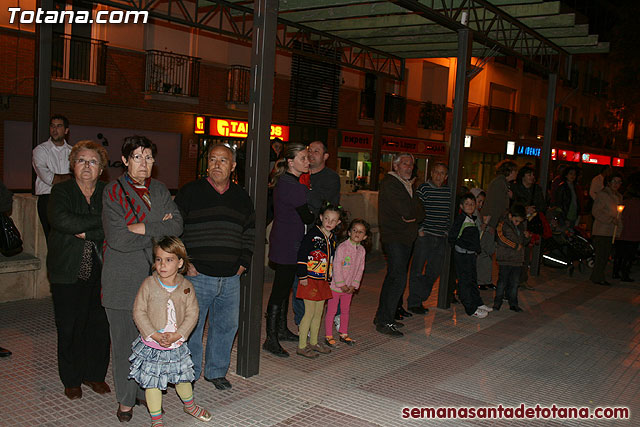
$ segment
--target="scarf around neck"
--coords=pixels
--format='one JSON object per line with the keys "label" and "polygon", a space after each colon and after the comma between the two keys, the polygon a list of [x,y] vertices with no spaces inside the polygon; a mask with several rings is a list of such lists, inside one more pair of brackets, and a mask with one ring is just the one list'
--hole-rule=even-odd
{"label": "scarf around neck", "polygon": [[151,209],[151,203],[149,187],[150,186],[151,178],[146,178],[143,184],[138,183],[130,177],[128,173],[124,175],[126,181],[134,190],[143,201],[149,210]]}

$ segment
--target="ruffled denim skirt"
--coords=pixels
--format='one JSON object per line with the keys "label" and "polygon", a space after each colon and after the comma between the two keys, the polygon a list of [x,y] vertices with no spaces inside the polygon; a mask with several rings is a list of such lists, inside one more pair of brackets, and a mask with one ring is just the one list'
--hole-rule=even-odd
{"label": "ruffled denim skirt", "polygon": [[182,382],[193,382],[195,379],[193,364],[191,357],[191,353],[186,342],[174,349],[164,350],[155,349],[144,344],[139,336],[132,344],[132,353],[128,360],[131,362],[130,372],[128,378],[133,379],[144,389],[151,388],[157,388],[162,390],[166,390],[168,384],[176,384]]}

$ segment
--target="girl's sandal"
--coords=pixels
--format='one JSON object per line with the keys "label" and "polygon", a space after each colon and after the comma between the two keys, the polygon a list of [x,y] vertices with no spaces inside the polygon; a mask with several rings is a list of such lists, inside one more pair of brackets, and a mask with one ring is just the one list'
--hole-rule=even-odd
{"label": "girl's sandal", "polygon": [[355,345],[356,341],[352,339],[346,334],[341,334],[340,337],[340,341],[350,346],[351,346]]}
{"label": "girl's sandal", "polygon": [[337,343],[333,336],[325,336],[325,341],[326,345],[332,348],[336,348],[337,347]]}

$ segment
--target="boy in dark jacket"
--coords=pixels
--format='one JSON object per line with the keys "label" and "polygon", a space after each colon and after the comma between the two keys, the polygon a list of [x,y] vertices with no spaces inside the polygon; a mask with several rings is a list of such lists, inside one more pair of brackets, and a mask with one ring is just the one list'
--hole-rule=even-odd
{"label": "boy in dark jacket", "polygon": [[480,243],[479,220],[473,215],[476,208],[476,200],[474,195],[469,192],[462,195],[460,199],[460,212],[455,219],[449,233],[448,240],[454,248],[454,263],[457,276],[460,300],[464,307],[467,315],[484,319],[492,309],[483,303],[478,289],[476,263],[477,254],[481,251]]}
{"label": "boy in dark jacket", "polygon": [[529,237],[529,233],[525,231],[523,222],[526,216],[526,212],[524,206],[515,203],[501,219],[496,229],[497,240],[496,245],[496,260],[499,266],[499,275],[496,293],[493,307],[496,311],[500,309],[505,292],[509,301],[510,309],[517,312],[523,311],[518,305],[517,295],[520,272],[524,258],[524,246],[528,243]]}

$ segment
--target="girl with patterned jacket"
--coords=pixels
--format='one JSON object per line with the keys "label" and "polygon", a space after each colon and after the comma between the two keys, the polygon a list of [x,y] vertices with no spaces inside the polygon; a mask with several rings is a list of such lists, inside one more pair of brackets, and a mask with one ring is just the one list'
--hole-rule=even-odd
{"label": "girl with patterned jacket", "polygon": [[[333,298],[329,284],[332,276],[332,265],[336,244],[333,231],[341,222],[341,210],[336,206],[329,204],[321,208],[319,215],[319,224],[309,230],[302,241],[298,253],[298,270],[299,284],[296,297],[304,300],[305,308],[305,313],[299,325],[299,343],[296,353],[304,357],[313,358],[319,357],[317,353],[330,353],[330,349],[317,341],[324,308],[324,301]],[[309,344],[306,338],[309,332]]]}

